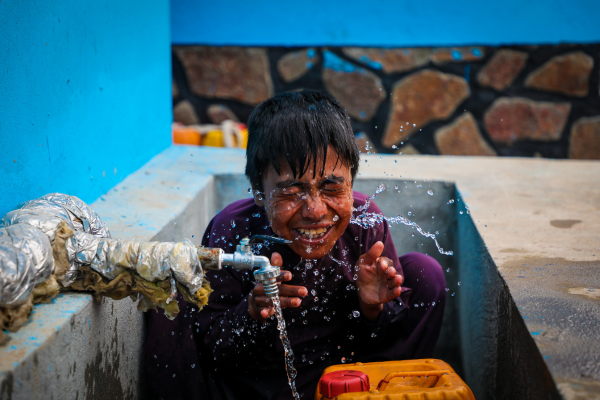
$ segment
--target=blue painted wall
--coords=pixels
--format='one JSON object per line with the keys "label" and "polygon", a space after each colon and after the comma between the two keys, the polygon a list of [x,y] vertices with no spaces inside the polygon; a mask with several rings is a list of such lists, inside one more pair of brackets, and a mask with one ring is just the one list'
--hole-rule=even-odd
{"label": "blue painted wall", "polygon": [[174,44],[236,45],[259,46],[316,46],[320,45],[403,46],[534,44],[551,44],[563,42],[580,43],[600,41],[600,29],[598,23],[600,12],[600,0],[428,0],[306,0],[302,1],[232,0],[225,2],[193,0],[172,0],[172,39]]}
{"label": "blue painted wall", "polygon": [[88,202],[93,201],[170,144],[170,127],[172,116],[169,1],[163,0],[54,0],[36,1],[2,0],[0,8],[0,217],[20,202],[54,191],[73,194]]}

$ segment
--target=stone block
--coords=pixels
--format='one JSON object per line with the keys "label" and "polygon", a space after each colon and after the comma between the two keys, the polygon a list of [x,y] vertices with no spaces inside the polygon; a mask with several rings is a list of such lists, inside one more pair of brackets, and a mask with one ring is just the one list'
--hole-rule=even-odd
{"label": "stone block", "polygon": [[239,123],[239,119],[237,117],[227,106],[218,104],[213,105],[209,106],[207,110],[207,114],[210,120],[214,124],[220,124],[226,120],[231,120]]}
{"label": "stone block", "polygon": [[185,46],[175,48],[175,52],[181,61],[185,69],[191,90],[200,97],[221,98],[236,100],[246,104],[255,105],[273,96],[273,85],[269,70],[269,63],[266,50],[263,48]]}
{"label": "stone block", "polygon": [[342,49],[345,55],[374,69],[378,70],[382,70],[386,73],[392,73],[408,71],[426,65],[429,61],[433,50],[429,48],[401,48],[395,49],[373,48],[368,48],[348,47]]}
{"label": "stone block", "polygon": [[476,46],[477,47],[463,47],[441,48],[434,49],[430,59],[435,63],[440,64],[450,62],[468,62],[481,60],[484,56],[484,48]]}
{"label": "stone block", "polygon": [[330,51],[326,49],[323,53],[324,62],[323,75],[323,82],[325,87],[339,102],[347,111],[350,116],[359,121],[368,121],[374,116],[380,104],[386,96],[386,92],[379,77],[373,73],[342,59]]}
{"label": "stone block", "polygon": [[477,80],[480,85],[494,88],[500,92],[512,84],[524,67],[528,57],[527,53],[511,50],[498,50],[486,65],[481,70],[477,76]]}
{"label": "stone block", "polygon": [[430,70],[424,70],[412,74],[397,82],[393,87],[391,108],[385,133],[382,142],[385,147],[389,147],[411,136],[420,129],[432,121],[448,118],[455,110],[470,94],[469,84],[461,77]]}
{"label": "stone block", "polygon": [[593,67],[593,58],[581,51],[578,51],[560,56],[554,57],[539,68],[533,71],[526,79],[525,86],[545,91],[561,93],[571,96],[578,97],[587,97],[588,91],[590,74]]}
{"label": "stone block", "polygon": [[576,159],[600,159],[600,116],[581,118],[574,123],[571,129],[569,152],[569,158]]}
{"label": "stone block", "polygon": [[458,155],[481,156],[495,156],[496,152],[492,148],[484,139],[481,135],[476,122],[473,116],[470,112],[466,112],[458,118],[452,123],[436,130],[434,136],[437,147],[441,155]]}
{"label": "stone block", "polygon": [[173,110],[173,118],[174,122],[178,122],[185,125],[190,125],[199,124],[199,119],[196,113],[192,104],[187,100],[183,100],[176,104]]}
{"label": "stone block", "polygon": [[285,55],[278,61],[277,68],[280,75],[287,84],[299,78],[309,71],[315,64],[319,62],[319,57],[313,48],[292,52]]}
{"label": "stone block", "polygon": [[494,142],[511,146],[515,141],[524,140],[552,141],[560,138],[571,108],[570,103],[537,102],[523,98],[500,98],[494,102],[484,115],[484,121],[487,132]]}

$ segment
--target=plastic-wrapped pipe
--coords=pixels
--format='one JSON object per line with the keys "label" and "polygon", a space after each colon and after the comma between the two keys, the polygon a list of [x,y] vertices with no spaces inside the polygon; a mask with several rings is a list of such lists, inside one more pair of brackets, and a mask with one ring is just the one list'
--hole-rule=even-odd
{"label": "plastic-wrapped pipe", "polygon": [[[201,260],[208,266],[218,268],[222,250],[208,249],[200,251],[188,240],[176,243],[128,241],[111,238],[109,230],[96,213],[85,203],[77,197],[56,193],[23,203],[0,219],[0,307],[8,317],[0,325],[16,330],[24,322],[33,302],[46,301],[60,290],[68,290],[69,285],[79,290],[90,291],[118,299],[134,294],[141,295],[141,300],[137,307],[144,310],[156,306],[164,308],[166,315],[172,318],[178,314],[177,303],[168,304],[181,291],[185,300],[192,302],[200,307],[206,304],[211,289],[207,281],[203,286],[204,275]],[[121,287],[110,293],[110,280],[127,280],[130,286],[126,290]],[[58,286],[55,276],[62,285],[62,289]]]}
{"label": "plastic-wrapped pipe", "polygon": [[0,221],[0,226],[8,226],[20,223],[25,223],[34,226],[42,231],[53,242],[58,225],[64,220],[73,230],[86,232],[101,237],[111,237],[110,232],[96,212],[91,209],[88,205],[77,197],[59,193],[51,193],[36,199],[28,201],[19,205],[13,210],[7,213]]}
{"label": "plastic-wrapped pipe", "polygon": [[24,303],[33,290],[34,286],[48,280],[53,272],[54,266],[53,252],[49,239],[38,229],[28,224],[17,224],[0,228],[0,307],[15,307]]}
{"label": "plastic-wrapped pipe", "polygon": [[195,245],[188,240],[179,243],[165,242],[143,242],[104,238],[99,238],[83,232],[76,232],[74,237],[76,245],[76,261],[83,265],[88,265],[103,276],[109,279],[113,279],[126,269],[135,270],[143,279],[153,282],[172,278],[187,287],[192,295],[201,288],[204,276]]}

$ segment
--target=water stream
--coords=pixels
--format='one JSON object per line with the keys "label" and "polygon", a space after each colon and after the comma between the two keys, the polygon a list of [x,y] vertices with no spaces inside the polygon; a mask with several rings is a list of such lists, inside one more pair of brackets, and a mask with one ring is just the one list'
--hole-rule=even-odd
{"label": "water stream", "polygon": [[372,199],[376,198],[378,194],[386,190],[385,185],[380,185],[376,190],[375,195],[368,197],[364,205],[354,210],[354,213],[358,213],[358,215],[353,215],[350,221],[350,223],[356,224],[366,229],[382,223],[384,220],[391,224],[403,224],[415,228],[420,234],[433,240],[440,254],[451,256],[453,255],[453,251],[445,251],[440,245],[437,240],[436,235],[425,231],[417,224],[401,215],[394,217],[387,217],[381,214],[366,212],[370,205]]}
{"label": "water stream", "polygon": [[277,322],[277,327],[284,348],[285,358],[285,363],[288,380],[294,399],[300,400],[300,396],[296,389],[295,378],[297,374],[296,368],[294,366],[294,354],[289,340],[287,334],[285,321],[283,317],[280,301],[278,296],[272,298],[273,305],[278,323]]}

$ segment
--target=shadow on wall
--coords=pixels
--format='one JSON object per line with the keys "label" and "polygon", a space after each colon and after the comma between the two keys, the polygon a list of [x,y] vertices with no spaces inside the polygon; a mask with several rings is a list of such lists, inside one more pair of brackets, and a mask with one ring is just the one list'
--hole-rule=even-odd
{"label": "shadow on wall", "polygon": [[255,105],[277,93],[301,89],[317,89],[329,92],[348,110],[361,150],[369,143],[377,151],[383,153],[546,157],[555,158],[600,159],[600,111],[599,78],[600,44],[579,45],[489,47],[481,46],[442,48],[283,48],[173,46],[173,99],[175,120],[184,123],[219,123],[227,118],[246,122]]}

